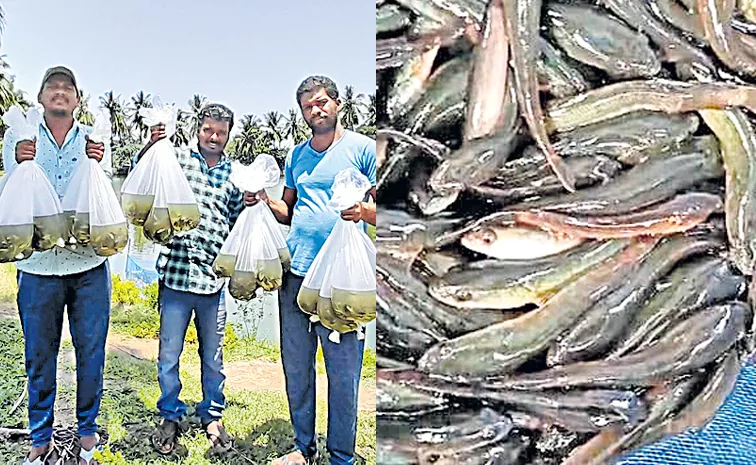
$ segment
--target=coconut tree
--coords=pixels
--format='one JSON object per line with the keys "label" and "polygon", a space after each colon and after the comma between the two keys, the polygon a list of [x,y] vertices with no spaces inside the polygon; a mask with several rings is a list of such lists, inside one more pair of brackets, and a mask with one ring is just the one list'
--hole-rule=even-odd
{"label": "coconut tree", "polygon": [[299,110],[295,109],[290,109],[288,115],[285,119],[282,134],[285,139],[289,139],[296,145],[306,141],[309,137],[309,128],[304,121]]}
{"label": "coconut tree", "polygon": [[272,141],[272,145],[271,149],[278,149],[283,138],[282,134],[283,118],[279,112],[275,111],[270,111],[264,115],[264,127],[270,133],[270,137]]}
{"label": "coconut tree", "polygon": [[111,91],[106,92],[104,96],[100,97],[101,105],[110,115],[112,132],[113,136],[113,141],[117,140],[122,145],[128,143],[130,138],[129,128],[126,122],[126,118],[125,109],[120,97],[120,95],[116,96],[111,89]]}
{"label": "coconut tree", "polygon": [[140,114],[140,109],[145,108],[151,108],[152,106],[151,95],[144,92],[141,89],[136,95],[131,98],[131,124],[132,130],[135,130],[140,139],[146,139],[150,135],[150,130],[144,119]]}
{"label": "coconut tree", "polygon": [[364,103],[361,100],[365,97],[361,94],[355,95],[354,90],[352,86],[346,86],[344,94],[341,100],[342,104],[340,113],[342,123],[346,129],[353,130],[359,123],[362,116]]}
{"label": "coconut tree", "polygon": [[80,90],[80,97],[79,104],[74,112],[74,116],[77,121],[82,124],[90,126],[94,124],[94,118],[93,114],[89,111],[89,104],[90,96],[85,94],[84,90]]}
{"label": "coconut tree", "polygon": [[189,107],[189,111],[187,115],[187,120],[188,128],[192,134],[196,131],[199,126],[200,117],[200,113],[207,103],[207,98],[203,96],[198,94],[194,94],[192,98],[188,101]]}
{"label": "coconut tree", "polygon": [[176,129],[175,134],[171,137],[171,141],[176,145],[181,147],[187,145],[192,138],[197,129],[196,123],[192,123],[192,117],[191,113],[179,109],[177,112]]}

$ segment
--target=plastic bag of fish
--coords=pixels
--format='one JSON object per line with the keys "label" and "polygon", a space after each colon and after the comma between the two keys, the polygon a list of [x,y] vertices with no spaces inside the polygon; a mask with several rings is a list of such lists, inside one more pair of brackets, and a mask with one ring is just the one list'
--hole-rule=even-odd
{"label": "plastic bag of fish", "polygon": [[[362,325],[376,318],[376,250],[372,241],[356,223],[339,219],[311,266],[305,277],[297,299],[300,309],[311,316],[311,321],[319,321],[326,327],[334,331],[328,338],[337,344],[340,340],[339,334],[359,330]],[[333,195],[328,205],[336,211],[341,211],[350,207],[362,199],[371,186],[367,178],[352,167],[338,174],[333,185]]]}
{"label": "plastic bag of fish", "polygon": [[[0,262],[10,262],[26,259],[31,255],[33,250],[42,251],[49,250],[56,246],[65,246],[65,222],[58,196],[42,168],[34,160],[23,162],[5,176],[0,184],[0,250]],[[26,116],[19,106],[13,106],[3,116],[3,121],[17,136],[19,140],[36,140],[42,116],[33,108]]]}
{"label": "plastic bag of fish", "polygon": [[[62,202],[63,210],[66,218],[68,238],[67,246],[74,250],[77,246],[91,246],[97,255],[107,257],[115,254],[124,249],[128,241],[128,229],[127,222],[115,193],[107,176],[97,161],[84,157],[78,164]],[[88,136],[91,141],[106,144],[110,144],[111,130],[109,115],[101,114],[96,117],[93,132]]]}
{"label": "plastic bag of fish", "polygon": [[175,155],[175,150],[169,138],[175,133],[177,110],[174,105],[164,105],[159,97],[155,97],[153,108],[141,108],[140,113],[149,127],[164,124],[167,137],[157,142],[144,154],[142,159],[128,176],[121,189],[122,197],[121,202],[125,216],[133,225],[144,227],[145,236],[152,241],[164,245],[168,244],[174,235],[194,229],[199,225],[200,218],[199,207],[193,192]]}
{"label": "plastic bag of fish", "polygon": [[[251,300],[258,294],[258,290],[271,291],[278,289],[282,284],[283,274],[291,267],[291,256],[280,228],[268,206],[263,201],[244,210],[231,231],[213,265],[214,272],[220,277],[229,277],[229,291],[234,298],[241,300]],[[250,166],[235,164],[230,177],[231,182],[242,191],[257,192],[277,185],[280,180],[280,170],[274,158],[267,154],[260,154]]]}

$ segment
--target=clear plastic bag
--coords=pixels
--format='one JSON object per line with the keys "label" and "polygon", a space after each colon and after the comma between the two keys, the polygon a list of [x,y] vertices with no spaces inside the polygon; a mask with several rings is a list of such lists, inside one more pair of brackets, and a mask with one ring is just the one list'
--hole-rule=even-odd
{"label": "clear plastic bag", "polygon": [[[329,337],[332,342],[339,343],[338,334],[360,329],[361,325],[376,318],[376,283],[375,279],[376,265],[376,250],[374,244],[355,222],[339,220],[336,224],[308,271],[299,292],[297,300],[301,310],[311,315],[311,321],[318,321],[326,327],[334,331]],[[338,211],[351,207],[362,199],[371,186],[366,177],[351,167],[339,173],[335,179],[332,198],[328,205]]]}
{"label": "clear plastic bag", "polygon": [[[29,257],[33,250],[42,251],[49,250],[56,246],[64,247],[66,234],[65,222],[59,198],[51,183],[42,169],[34,160],[22,162],[9,174],[4,177],[0,194],[0,262],[8,262],[22,260]],[[14,105],[3,116],[3,121],[16,135],[19,140],[36,140],[42,118],[37,109],[31,109],[26,116],[20,107]]]}
{"label": "clear plastic bag", "polygon": [[200,217],[199,207],[190,185],[175,155],[175,150],[169,139],[175,131],[177,111],[174,106],[163,105],[160,99],[156,96],[153,108],[141,108],[140,113],[145,119],[146,125],[153,126],[163,123],[166,127],[166,138],[157,142],[144,154],[142,159],[126,179],[121,189],[123,211],[128,221],[137,226],[144,226],[145,236],[152,241],[166,245],[174,235],[194,229],[199,225]]}
{"label": "clear plastic bag", "polygon": [[[243,211],[223,245],[213,265],[214,272],[220,277],[230,277],[229,292],[238,300],[249,300],[254,297],[257,287],[267,292],[277,289],[281,286],[283,273],[290,268],[291,258],[285,239],[275,218],[267,204],[261,202]],[[235,164],[232,168],[231,181],[240,191],[255,192],[277,185],[280,180],[280,170],[274,158],[266,154],[260,154],[250,166]]]}
{"label": "clear plastic bag", "polygon": [[[110,181],[98,162],[89,158],[84,158],[78,164],[62,202],[63,211],[67,221],[67,229],[68,237],[67,246],[73,249],[80,245],[91,245],[97,255],[110,257],[124,249],[128,241],[128,229],[126,220]],[[109,144],[111,136],[110,117],[105,114],[98,114],[95,119],[95,125],[89,138],[94,142]]]}

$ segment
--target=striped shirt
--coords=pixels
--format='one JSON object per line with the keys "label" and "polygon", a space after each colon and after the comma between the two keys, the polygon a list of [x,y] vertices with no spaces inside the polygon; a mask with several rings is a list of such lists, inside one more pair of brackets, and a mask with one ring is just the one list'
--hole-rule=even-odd
{"label": "striped shirt", "polygon": [[[157,269],[160,280],[170,289],[200,294],[212,294],[221,290],[225,280],[216,276],[212,269],[212,265],[224,242],[244,207],[243,194],[230,181],[231,163],[225,153],[215,166],[210,168],[203,156],[199,153],[195,142],[188,148],[176,148],[177,157],[198,202],[200,213],[200,222],[197,228],[174,237],[167,246],[162,246],[157,262]],[[136,156],[132,163],[132,168],[136,163]]]}

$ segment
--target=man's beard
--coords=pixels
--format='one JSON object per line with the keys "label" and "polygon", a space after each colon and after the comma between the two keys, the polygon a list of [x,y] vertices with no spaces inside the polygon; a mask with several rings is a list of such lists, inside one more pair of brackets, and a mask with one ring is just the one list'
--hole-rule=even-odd
{"label": "man's beard", "polygon": [[307,123],[310,128],[314,134],[321,134],[325,133],[334,132],[336,127],[337,117],[333,117],[332,122],[330,118],[326,118],[327,125],[320,125],[312,124],[308,121]]}

